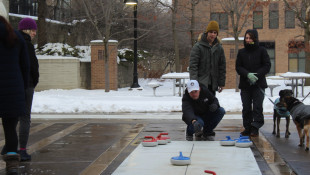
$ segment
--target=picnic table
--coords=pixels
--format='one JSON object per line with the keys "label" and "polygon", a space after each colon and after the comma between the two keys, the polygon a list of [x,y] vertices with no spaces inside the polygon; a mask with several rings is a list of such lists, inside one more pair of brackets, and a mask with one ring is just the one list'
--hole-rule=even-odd
{"label": "picnic table", "polygon": [[[291,81],[292,90],[294,93],[295,97],[299,96],[298,95],[298,87],[300,84],[302,88],[302,95],[304,98],[304,87],[305,79],[310,78],[310,74],[302,72],[289,72],[285,73],[279,76],[290,79]],[[300,81],[301,79],[301,84],[300,83],[299,79]],[[295,90],[296,92],[296,93],[294,92]]]}
{"label": "picnic table", "polygon": [[[180,83],[179,86],[179,93],[178,91],[179,96],[182,96],[184,94],[186,86],[185,88],[185,80],[188,79],[189,79],[189,72],[183,72],[181,73],[169,73],[162,75],[161,79],[172,79],[173,81],[173,97],[175,94],[176,82],[178,79]],[[182,88],[182,92],[181,90]]]}

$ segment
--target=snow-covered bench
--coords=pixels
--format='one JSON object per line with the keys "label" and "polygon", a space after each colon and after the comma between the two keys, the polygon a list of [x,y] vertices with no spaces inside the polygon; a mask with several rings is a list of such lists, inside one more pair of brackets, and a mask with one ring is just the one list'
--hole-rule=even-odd
{"label": "snow-covered bench", "polygon": [[147,85],[152,88],[153,88],[153,95],[156,96],[156,92],[155,94],[156,88],[157,88],[161,86],[162,86],[162,84],[158,82],[152,81],[153,82],[149,82]]}

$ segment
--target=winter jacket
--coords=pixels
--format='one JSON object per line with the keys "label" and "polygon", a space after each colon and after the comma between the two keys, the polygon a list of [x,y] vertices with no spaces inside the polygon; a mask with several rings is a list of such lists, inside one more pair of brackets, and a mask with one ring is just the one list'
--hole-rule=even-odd
{"label": "winter jacket", "polygon": [[247,33],[249,32],[254,34],[257,39],[257,40],[252,47],[248,46],[245,41],[245,36],[244,39],[244,44],[245,48],[239,50],[237,56],[236,64],[235,67],[237,72],[240,76],[239,87],[239,89],[245,89],[250,87],[251,86],[247,77],[248,73],[258,73],[255,75],[259,78],[258,79],[255,85],[256,85],[261,88],[267,88],[267,84],[265,76],[270,70],[271,64],[269,56],[265,48],[260,46],[259,45],[258,38],[258,34],[256,30],[247,30],[246,34]]}
{"label": "winter jacket", "polygon": [[0,117],[18,117],[24,115],[26,111],[25,92],[25,87],[27,87],[29,70],[29,61],[26,43],[22,37],[19,32],[15,32],[18,38],[18,42],[12,47],[8,47],[5,39],[7,35],[7,30],[4,24],[0,22],[0,51],[1,55],[0,60]]}
{"label": "winter jacket", "polygon": [[187,90],[188,89],[186,89],[182,99],[182,111],[183,113],[182,120],[189,125],[190,123],[191,125],[192,120],[197,120],[196,116],[200,116],[201,117],[209,111],[209,105],[212,104],[216,104],[219,108],[220,106],[218,100],[208,89],[207,87],[202,84],[200,84],[200,94],[198,99],[196,100],[192,99],[189,94]]}
{"label": "winter jacket", "polygon": [[190,60],[189,71],[191,80],[197,80],[201,84],[203,84],[208,87],[209,84],[211,84],[214,91],[218,90],[219,85],[224,88],[226,79],[226,61],[224,53],[224,50],[217,37],[214,41],[212,46],[208,43],[206,34],[204,33],[201,38],[201,40],[196,43],[193,47],[190,54]]}
{"label": "winter jacket", "polygon": [[21,31],[18,31],[21,33],[25,40],[28,48],[29,58],[30,69],[29,80],[28,84],[30,88],[35,88],[39,81],[39,67],[38,60],[36,56],[34,47],[32,43],[31,44],[31,39],[30,35],[27,34]]}
{"label": "winter jacket", "polygon": [[299,103],[299,104],[291,108],[290,113],[294,121],[297,121],[301,126],[302,129],[304,125],[304,120],[310,118],[310,105],[306,105],[302,103]]}

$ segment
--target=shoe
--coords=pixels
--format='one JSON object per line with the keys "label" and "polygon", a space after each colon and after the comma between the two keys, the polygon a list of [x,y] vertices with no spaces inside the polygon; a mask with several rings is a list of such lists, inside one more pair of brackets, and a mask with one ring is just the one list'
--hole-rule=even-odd
{"label": "shoe", "polygon": [[213,132],[208,133],[204,133],[203,135],[203,139],[206,141],[214,141],[215,139],[214,140],[215,136],[215,132],[211,131]]}
{"label": "shoe", "polygon": [[240,133],[242,136],[250,136],[251,134],[251,130],[246,128],[245,130]]}
{"label": "shoe", "polygon": [[189,141],[193,141],[193,135],[189,136],[191,135],[186,135],[186,140]]}
{"label": "shoe", "polygon": [[7,154],[3,155],[3,159],[6,163],[6,175],[18,175],[18,171],[20,158],[20,155],[15,152],[8,152]]}
{"label": "shoe", "polygon": [[1,155],[5,155],[7,153],[6,146],[4,145],[1,151]]}
{"label": "shoe", "polygon": [[20,150],[17,152],[21,155],[20,156],[21,161],[27,161],[31,160],[31,155],[30,155],[25,151],[27,150]]}
{"label": "shoe", "polygon": [[259,129],[255,127],[253,127],[252,126],[251,131],[250,137],[258,137],[259,135]]}

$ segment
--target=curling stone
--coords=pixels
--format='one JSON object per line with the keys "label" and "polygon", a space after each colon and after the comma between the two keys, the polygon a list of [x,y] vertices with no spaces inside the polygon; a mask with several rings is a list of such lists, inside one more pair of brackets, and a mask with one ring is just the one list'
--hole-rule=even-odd
{"label": "curling stone", "polygon": [[216,175],[216,173],[214,171],[206,170],[204,172],[209,174]]}
{"label": "curling stone", "polygon": [[184,157],[182,154],[182,152],[180,152],[180,155],[176,157],[172,157],[170,160],[171,164],[174,165],[179,166],[183,166],[191,164],[191,161],[189,157]]}
{"label": "curling stone", "polygon": [[152,136],[145,136],[143,142],[142,140],[142,145],[145,147],[154,147],[158,145],[157,139],[156,139]]}
{"label": "curling stone", "polygon": [[238,147],[245,148],[249,147],[253,144],[252,141],[251,141],[247,139],[239,139],[239,140],[235,142],[235,146]]}
{"label": "curling stone", "polygon": [[234,146],[235,144],[235,140],[233,140],[229,137],[231,136],[226,136],[227,139],[225,140],[220,140],[220,144],[223,146]]}
{"label": "curling stone", "polygon": [[156,139],[158,143],[158,145],[166,145],[168,142],[166,138],[164,136],[163,138],[161,134],[159,134],[156,138]]}
{"label": "curling stone", "polygon": [[170,137],[165,137],[162,135],[168,135],[168,133],[161,133],[156,137],[161,137],[162,139],[166,139],[168,143],[171,143],[171,141]]}

